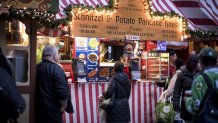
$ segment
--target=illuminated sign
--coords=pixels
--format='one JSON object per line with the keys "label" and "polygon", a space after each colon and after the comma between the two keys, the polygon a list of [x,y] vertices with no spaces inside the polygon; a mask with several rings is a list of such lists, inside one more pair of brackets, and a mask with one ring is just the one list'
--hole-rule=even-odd
{"label": "illuminated sign", "polygon": [[138,36],[140,37],[140,40],[160,40],[177,41],[181,41],[182,31],[182,19],[176,18],[170,19],[170,18],[152,17],[150,15],[147,11],[145,12],[144,6],[142,0],[115,0],[115,2],[119,1],[116,7],[115,12],[97,12],[92,10],[88,11],[77,9],[73,14],[73,19],[71,27],[71,31],[73,36],[94,37],[106,38],[117,39],[123,39],[125,35]]}

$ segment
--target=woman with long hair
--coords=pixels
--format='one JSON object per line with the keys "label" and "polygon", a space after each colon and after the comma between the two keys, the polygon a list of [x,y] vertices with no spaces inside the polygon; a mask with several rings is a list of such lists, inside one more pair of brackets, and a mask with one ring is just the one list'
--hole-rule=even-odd
{"label": "woman with long hair", "polygon": [[196,73],[198,63],[198,59],[197,55],[191,55],[187,60],[185,66],[181,68],[181,72],[182,71],[178,76],[176,81],[175,86],[173,93],[173,103],[174,109],[177,113],[180,112],[180,116],[184,121],[185,119],[185,123],[187,123],[191,122],[193,116],[186,110],[184,96],[185,98],[185,91],[190,90],[192,85],[193,78]]}

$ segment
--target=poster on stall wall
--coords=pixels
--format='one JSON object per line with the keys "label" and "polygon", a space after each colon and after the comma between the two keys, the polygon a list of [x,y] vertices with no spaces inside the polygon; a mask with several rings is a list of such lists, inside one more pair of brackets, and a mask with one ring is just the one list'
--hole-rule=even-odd
{"label": "poster on stall wall", "polygon": [[109,77],[112,72],[113,67],[107,66],[101,66],[100,68],[99,66],[98,75],[98,81],[101,82],[108,82],[110,77]]}
{"label": "poster on stall wall", "polygon": [[84,60],[85,64],[86,62],[87,51],[88,47],[87,49],[88,42],[87,44],[88,41],[88,38],[84,37],[75,37],[76,52],[76,58],[83,60]]}
{"label": "poster on stall wall", "polygon": [[87,59],[87,81],[90,82],[97,82],[98,80],[98,76],[97,76],[99,65],[99,39],[97,38],[88,38],[88,42],[87,40],[88,45],[87,56],[86,61]]}
{"label": "poster on stall wall", "polygon": [[[82,60],[84,64],[84,67],[87,68],[86,65],[87,61],[86,59],[87,55],[87,51],[88,47],[87,49],[88,44],[87,41],[88,43],[88,38],[84,37],[75,37],[75,47],[76,51],[75,54],[75,58],[78,59]],[[80,76],[79,71],[76,72],[78,72],[77,81],[80,82],[87,82],[87,77],[83,75]]]}
{"label": "poster on stall wall", "polygon": [[83,60],[85,64],[86,68],[87,77],[86,78],[87,82],[94,82],[98,81],[98,77],[97,75],[99,63],[99,39],[97,38],[78,37],[75,37],[75,42],[76,54],[76,58]]}
{"label": "poster on stall wall", "polygon": [[134,55],[134,41],[132,41],[126,40],[124,44],[124,55],[128,57],[130,57]]}

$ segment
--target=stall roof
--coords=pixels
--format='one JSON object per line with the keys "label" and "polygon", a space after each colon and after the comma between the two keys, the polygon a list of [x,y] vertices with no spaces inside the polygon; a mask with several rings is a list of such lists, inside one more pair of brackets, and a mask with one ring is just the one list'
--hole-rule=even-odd
{"label": "stall roof", "polygon": [[[201,29],[207,31],[218,31],[218,0],[150,0],[152,3],[152,9],[155,11],[167,12],[168,11],[174,11],[184,17],[187,18],[188,22],[188,27],[193,30],[197,29]],[[63,9],[66,8],[69,4],[73,5],[78,4],[83,4],[89,6],[95,6],[99,4],[100,5],[104,6],[108,5],[109,1],[110,0],[59,0],[59,13],[57,14],[57,18],[64,18]]]}
{"label": "stall roof", "polygon": [[92,6],[94,7],[98,5],[105,6],[107,6],[110,0],[59,0],[59,13],[57,14],[57,18],[63,18],[64,16],[63,12],[64,8],[65,8],[69,5],[78,5],[82,4],[88,6]]}
{"label": "stall roof", "polygon": [[166,12],[169,11],[174,11],[182,16],[183,16],[188,20],[188,24],[189,28],[193,30],[197,29],[201,29],[207,31],[218,31],[218,1],[216,0],[152,0],[152,9],[156,11]]}

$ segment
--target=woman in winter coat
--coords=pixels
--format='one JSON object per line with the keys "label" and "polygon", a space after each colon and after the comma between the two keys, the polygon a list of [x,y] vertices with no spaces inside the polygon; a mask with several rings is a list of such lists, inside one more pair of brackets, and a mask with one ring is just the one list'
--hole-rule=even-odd
{"label": "woman in winter coat", "polygon": [[182,59],[178,58],[177,58],[175,62],[176,70],[176,72],[170,80],[169,85],[167,89],[166,91],[165,89],[165,91],[161,93],[161,95],[159,99],[159,102],[163,100],[166,95],[166,99],[167,98],[173,95],[173,92],[175,84],[178,74],[182,72],[180,69],[184,64],[184,61]]}
{"label": "woman in winter coat", "polygon": [[131,84],[129,79],[128,78],[127,74],[123,72],[124,66],[125,65],[121,62],[117,62],[116,64],[115,62],[114,69],[113,67],[115,73],[112,75],[109,81],[109,85],[108,85],[106,90],[103,94],[103,98],[106,99],[113,98],[114,95],[114,104],[112,108],[110,109],[105,110],[106,119],[106,123],[126,123],[130,122],[130,111],[128,99],[129,99],[131,90]]}
{"label": "woman in winter coat", "polygon": [[191,55],[186,62],[185,67],[184,65],[181,69],[182,72],[178,75],[175,85],[173,93],[173,105],[174,109],[176,112],[180,112],[180,116],[184,121],[185,119],[185,123],[187,123],[191,122],[193,116],[186,110],[185,103],[185,99],[184,101],[185,95],[185,91],[190,90],[192,85],[193,78],[196,73],[198,63],[198,59],[197,55]]}

